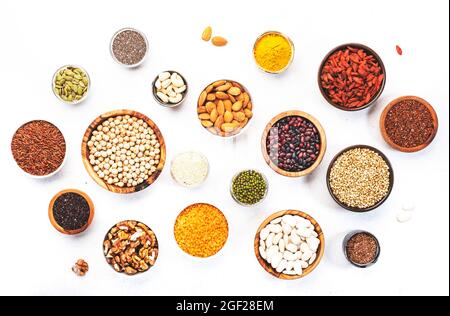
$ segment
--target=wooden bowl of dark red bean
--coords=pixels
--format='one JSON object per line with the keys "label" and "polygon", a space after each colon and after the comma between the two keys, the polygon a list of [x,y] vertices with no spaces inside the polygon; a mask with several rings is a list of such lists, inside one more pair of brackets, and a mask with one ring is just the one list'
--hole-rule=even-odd
{"label": "wooden bowl of dark red bean", "polygon": [[326,151],[326,137],[324,129],[316,119],[307,113],[300,111],[288,111],[280,114],[273,118],[268,124],[265,129],[262,137],[261,146],[263,155],[266,162],[271,168],[279,174],[288,177],[300,177],[308,175],[318,167],[322,160]]}
{"label": "wooden bowl of dark red bean", "polygon": [[384,89],[386,81],[386,70],[381,58],[374,50],[364,45],[352,43],[338,46],[329,52],[323,60],[320,66],[318,76],[318,82],[321,93],[328,103],[339,109],[346,111],[356,111],[368,108],[376,102],[381,95]]}

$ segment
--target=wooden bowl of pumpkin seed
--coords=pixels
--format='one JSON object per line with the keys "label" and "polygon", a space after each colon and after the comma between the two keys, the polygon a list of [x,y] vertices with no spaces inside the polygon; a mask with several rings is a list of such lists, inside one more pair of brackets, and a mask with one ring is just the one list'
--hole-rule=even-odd
{"label": "wooden bowl of pumpkin seed", "polygon": [[88,94],[90,87],[91,81],[89,75],[86,70],[81,67],[73,65],[65,65],[57,70],[54,75],[52,81],[52,90],[57,98],[61,101],[65,103],[73,105],[78,104],[84,101]]}

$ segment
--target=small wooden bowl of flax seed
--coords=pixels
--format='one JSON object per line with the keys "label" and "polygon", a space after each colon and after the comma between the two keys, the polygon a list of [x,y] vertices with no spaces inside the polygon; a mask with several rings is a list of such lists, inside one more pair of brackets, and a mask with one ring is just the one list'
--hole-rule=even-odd
{"label": "small wooden bowl of flax seed", "polygon": [[343,248],[344,254],[347,260],[353,265],[359,268],[366,268],[371,266],[375,264],[378,260],[381,251],[380,244],[377,238],[372,234],[368,232],[360,230],[356,230],[351,232],[346,235],[343,241]]}

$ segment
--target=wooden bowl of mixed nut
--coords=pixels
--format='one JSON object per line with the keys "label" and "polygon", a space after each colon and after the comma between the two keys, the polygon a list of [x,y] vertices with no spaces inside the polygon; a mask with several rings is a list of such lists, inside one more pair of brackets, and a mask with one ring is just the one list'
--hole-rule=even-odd
{"label": "wooden bowl of mixed nut", "polygon": [[164,139],[161,132],[155,123],[146,116],[138,112],[129,110],[116,110],[102,115],[95,119],[85,132],[82,143],[82,157],[84,165],[90,176],[102,187],[111,192],[125,194],[137,192],[145,189],[155,182],[161,173],[166,159],[166,151]]}
{"label": "wooden bowl of mixed nut", "polygon": [[111,228],[106,235],[103,242],[103,252],[107,261],[116,272],[128,275],[134,275],[148,271],[155,263],[157,259],[159,251],[158,241],[154,232],[145,224],[137,221],[127,220],[118,223]]}
{"label": "wooden bowl of mixed nut", "polygon": [[288,111],[280,114],[273,118],[267,125],[263,133],[261,141],[261,148],[263,156],[267,164],[276,172],[281,175],[288,177],[303,177],[313,172],[320,164],[326,152],[327,143],[325,131],[319,121],[309,114],[301,111]]}
{"label": "wooden bowl of mixed nut", "polygon": [[325,248],[325,240],[323,232],[317,221],[309,215],[303,212],[295,210],[288,210],[275,213],[268,217],[260,226],[257,231],[254,241],[254,249],[256,257],[261,266],[270,274],[280,279],[287,280],[293,280],[305,277],[311,273],[319,264],[324,254]]}
{"label": "wooden bowl of mixed nut", "polygon": [[251,97],[247,89],[239,83],[231,80],[220,80],[214,82],[206,87],[200,95],[198,101],[197,114],[201,124],[204,128],[214,135],[225,137],[230,137],[235,136],[242,132],[244,128],[248,125],[253,116],[253,105]]}

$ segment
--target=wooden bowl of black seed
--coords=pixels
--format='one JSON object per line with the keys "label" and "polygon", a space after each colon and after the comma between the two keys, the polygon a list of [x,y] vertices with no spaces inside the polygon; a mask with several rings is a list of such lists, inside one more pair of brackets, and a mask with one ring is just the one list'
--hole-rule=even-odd
{"label": "wooden bowl of black seed", "polygon": [[264,159],[269,166],[276,172],[281,175],[288,177],[302,177],[310,174],[319,166],[325,154],[327,145],[326,136],[325,131],[319,121],[309,114],[301,111],[288,111],[280,114],[273,118],[267,125],[263,133],[261,141],[261,147]]}
{"label": "wooden bowl of black seed", "polygon": [[327,173],[327,187],[330,194],[337,204],[350,211],[359,213],[371,211],[381,206],[388,198],[392,191],[394,183],[394,172],[391,164],[388,158],[379,150],[373,147],[366,145],[355,145],[344,149],[334,157],[329,166]]}
{"label": "wooden bowl of black seed", "polygon": [[52,199],[49,205],[48,212],[50,221],[53,227],[60,232],[67,235],[75,235],[84,232],[90,225],[94,217],[94,204],[88,195],[76,189],[67,189],[56,194]]}
{"label": "wooden bowl of black seed", "polygon": [[380,243],[376,237],[372,234],[368,232],[360,230],[356,230],[351,232],[346,235],[343,241],[343,248],[344,254],[347,260],[353,265],[359,268],[365,268],[369,267],[373,265],[378,261],[381,251]]}

